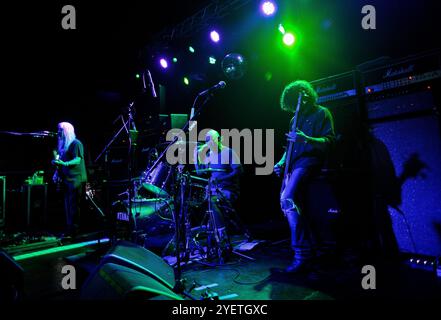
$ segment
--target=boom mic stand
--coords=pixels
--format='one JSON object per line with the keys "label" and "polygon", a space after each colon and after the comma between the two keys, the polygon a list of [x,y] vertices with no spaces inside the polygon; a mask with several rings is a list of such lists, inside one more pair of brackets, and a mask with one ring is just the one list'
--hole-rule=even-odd
{"label": "boom mic stand", "polygon": [[[137,228],[136,223],[136,219],[132,216],[133,188],[132,182],[133,166],[133,156],[134,150],[136,146],[138,133],[134,120],[133,113],[134,115],[134,102],[130,102],[128,108],[128,119],[126,122],[121,114],[118,118],[122,119],[123,124],[116,134],[114,135],[94,161],[96,163],[102,156],[108,152],[111,146],[124,129],[128,135],[129,139],[128,166],[128,193],[129,215],[131,222],[133,226],[132,231],[132,237],[136,232]],[[107,155],[104,160],[107,162]]]}
{"label": "boom mic stand", "polygon": [[[179,248],[180,244],[180,234],[179,230],[175,232],[175,237],[176,259],[177,257],[176,266],[176,279],[175,292],[183,294],[193,299],[185,290],[182,279],[182,273],[180,252]],[[186,123],[182,129],[185,133],[189,128],[190,122],[194,119],[199,115],[203,108],[212,96],[211,92],[205,95],[198,94],[193,103],[192,110],[196,110],[194,113]],[[153,165],[146,171],[146,176],[149,176],[152,172],[163,160],[169,148],[178,141],[177,135],[166,147],[159,156]],[[178,214],[174,208],[173,213],[175,224],[176,222],[175,228],[180,228],[180,221],[179,212]],[[206,97],[205,98],[200,106],[196,108],[196,104],[198,100],[202,96]],[[184,200],[182,195],[179,200],[179,207],[184,209]]]}
{"label": "boom mic stand", "polygon": [[129,141],[128,164],[128,188],[129,202],[128,200],[129,208],[129,217],[132,217],[133,228],[132,231],[132,241],[136,243],[137,231],[136,217],[133,217],[132,209],[133,203],[133,195],[134,193],[132,180],[133,170],[133,156],[136,149],[137,143],[138,131],[137,131],[133,115],[133,108],[134,102],[130,103],[128,108],[129,126]]}

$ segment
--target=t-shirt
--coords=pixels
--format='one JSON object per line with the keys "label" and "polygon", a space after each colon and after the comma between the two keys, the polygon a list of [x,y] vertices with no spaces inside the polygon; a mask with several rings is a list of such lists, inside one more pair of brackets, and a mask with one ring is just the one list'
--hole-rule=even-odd
{"label": "t-shirt", "polygon": [[222,169],[226,172],[212,172],[211,178],[218,180],[220,182],[218,184],[220,188],[227,189],[233,191],[239,191],[239,174],[226,178],[233,170],[237,169],[241,169],[240,159],[234,151],[233,149],[224,146],[220,152],[209,152],[205,158],[203,158],[204,153],[202,151],[199,155],[200,164],[196,165],[197,169],[211,168],[216,169]]}
{"label": "t-shirt", "polygon": [[[316,138],[325,138],[327,145],[332,144],[335,138],[333,119],[332,115],[328,109],[321,106],[315,106],[316,109],[306,114],[299,114],[297,124],[297,128],[307,135]],[[322,165],[326,154],[326,148],[320,148],[310,143],[297,142],[293,144],[290,168],[304,168],[314,166]],[[292,127],[294,118],[292,118],[290,124],[290,132],[293,128]]]}
{"label": "t-shirt", "polygon": [[66,162],[74,159],[77,157],[81,158],[80,164],[76,165],[65,166],[61,167],[61,170],[63,182],[74,187],[78,187],[83,183],[87,182],[87,175],[84,157],[84,148],[82,143],[76,138],[70,145],[67,150],[60,158],[61,160]]}

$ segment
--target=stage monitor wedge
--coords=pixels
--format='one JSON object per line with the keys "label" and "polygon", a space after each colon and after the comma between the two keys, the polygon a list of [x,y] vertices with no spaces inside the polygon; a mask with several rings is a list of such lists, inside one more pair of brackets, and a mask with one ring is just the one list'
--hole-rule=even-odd
{"label": "stage monitor wedge", "polygon": [[137,301],[152,300],[184,300],[170,289],[154,279],[140,272],[126,266],[112,263],[107,263],[100,266],[98,270],[91,275],[81,290],[81,299],[86,300],[133,300]]}

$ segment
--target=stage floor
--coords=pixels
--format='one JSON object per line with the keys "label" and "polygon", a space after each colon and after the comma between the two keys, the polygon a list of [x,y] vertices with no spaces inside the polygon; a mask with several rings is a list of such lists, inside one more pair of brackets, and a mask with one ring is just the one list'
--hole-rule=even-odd
{"label": "stage floor", "polygon": [[[195,298],[200,299],[203,294],[225,300],[313,300],[372,299],[435,299],[441,291],[441,281],[435,273],[411,268],[404,264],[378,258],[350,259],[346,256],[346,260],[321,257],[313,271],[307,274],[291,275],[280,273],[278,268],[283,268],[290,262],[291,254],[287,241],[267,241],[260,244],[253,249],[243,253],[255,259],[254,261],[235,255],[225,265],[209,266],[203,261],[189,263],[182,267],[182,276],[185,280],[186,287]],[[109,242],[105,241],[99,243],[91,241],[69,246],[65,244],[65,249],[41,255],[22,256],[17,262],[22,266],[25,272],[25,300],[79,300],[81,285],[97,265],[101,256],[109,249]],[[62,290],[61,285],[61,267],[69,262],[77,267],[77,290]],[[376,267],[376,290],[364,290],[361,285],[363,275],[360,270],[365,263]],[[239,243],[241,238],[234,241]]]}

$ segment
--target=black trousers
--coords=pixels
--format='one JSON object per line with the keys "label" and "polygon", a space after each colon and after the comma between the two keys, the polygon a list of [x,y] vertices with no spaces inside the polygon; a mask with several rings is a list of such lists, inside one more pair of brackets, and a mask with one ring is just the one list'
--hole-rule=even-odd
{"label": "black trousers", "polygon": [[77,233],[80,227],[81,209],[84,197],[85,197],[85,183],[81,183],[80,185],[76,186],[73,184],[65,184],[64,189],[64,200],[66,220],[66,229],[67,233],[72,234]]}
{"label": "black trousers", "polygon": [[294,168],[289,176],[289,178],[281,193],[280,201],[282,210],[284,213],[288,221],[291,233],[291,246],[295,254],[295,259],[300,260],[306,260],[312,258],[314,246],[314,241],[310,225],[308,213],[303,207],[305,190],[307,184],[313,174],[314,170],[313,168]]}

